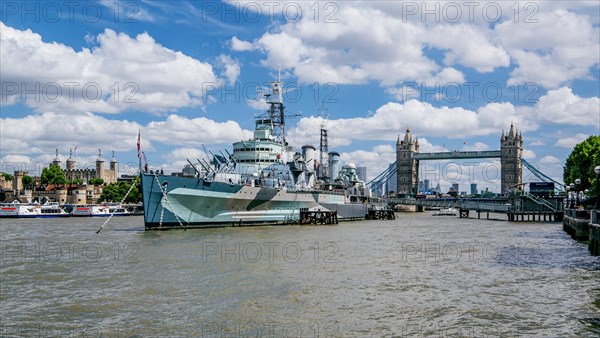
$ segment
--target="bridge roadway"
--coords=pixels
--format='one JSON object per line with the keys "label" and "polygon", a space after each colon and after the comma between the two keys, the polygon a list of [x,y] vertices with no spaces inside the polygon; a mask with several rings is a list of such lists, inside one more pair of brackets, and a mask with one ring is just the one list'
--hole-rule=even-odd
{"label": "bridge roadway", "polygon": [[493,150],[491,151],[458,151],[446,152],[424,153],[415,153],[412,155],[414,160],[435,160],[458,159],[463,159],[486,158],[501,158],[501,150]]}
{"label": "bridge roadway", "polygon": [[419,199],[407,197],[408,198],[387,198],[383,200],[388,204],[396,205],[398,204],[431,207],[450,208],[454,208],[466,210],[484,211],[488,212],[507,213],[510,211],[511,204],[508,198],[451,198]]}

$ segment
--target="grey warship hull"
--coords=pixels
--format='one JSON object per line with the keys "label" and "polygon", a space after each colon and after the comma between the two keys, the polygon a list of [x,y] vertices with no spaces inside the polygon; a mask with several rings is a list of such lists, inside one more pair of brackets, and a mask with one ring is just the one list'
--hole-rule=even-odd
{"label": "grey warship hull", "polygon": [[364,202],[346,195],[342,192],[326,191],[290,191],[276,187],[243,185],[193,178],[169,176],[144,172],[141,176],[145,227],[148,231],[152,229],[195,228],[276,224],[292,224],[298,222],[301,209],[328,211],[336,211],[340,220],[349,220],[364,219],[368,211],[368,204]]}

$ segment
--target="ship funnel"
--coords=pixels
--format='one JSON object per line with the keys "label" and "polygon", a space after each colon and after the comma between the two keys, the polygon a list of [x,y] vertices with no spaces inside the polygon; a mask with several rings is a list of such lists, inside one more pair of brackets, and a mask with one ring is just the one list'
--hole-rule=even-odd
{"label": "ship funnel", "polygon": [[336,152],[329,152],[328,155],[328,162],[329,176],[332,181],[337,179],[339,176],[339,168],[340,154]]}
{"label": "ship funnel", "polygon": [[307,172],[311,173],[315,171],[314,170],[316,163],[317,158],[316,157],[316,149],[314,146],[310,145],[304,145],[302,148],[302,155],[304,158],[307,168]]}

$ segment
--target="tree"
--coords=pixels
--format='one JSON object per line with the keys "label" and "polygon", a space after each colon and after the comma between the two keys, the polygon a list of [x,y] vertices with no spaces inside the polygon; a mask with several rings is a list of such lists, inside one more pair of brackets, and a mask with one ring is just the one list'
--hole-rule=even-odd
{"label": "tree", "polygon": [[[98,200],[98,203],[105,202],[120,202],[131,187],[131,183],[125,182],[115,182],[117,183],[112,183],[103,188],[103,192]],[[132,188],[130,193],[124,203],[138,203],[142,201],[141,193],[137,185]]]}
{"label": "tree", "polygon": [[26,175],[22,177],[22,182],[23,186],[27,189],[31,189],[33,188],[34,180],[31,176]]}
{"label": "tree", "polygon": [[3,175],[5,180],[8,181],[12,181],[13,179],[13,175],[12,175],[8,173],[4,173],[1,175]]}
{"label": "tree", "polygon": [[42,170],[41,177],[41,184],[53,184],[58,185],[67,183],[66,177],[60,166],[56,165],[50,165],[49,167]]}
{"label": "tree", "polygon": [[80,185],[83,184],[83,180],[81,179],[76,179],[71,182],[76,185]]}
{"label": "tree", "polygon": [[98,185],[102,185],[104,182],[105,181],[101,178],[93,178],[88,181],[89,184]]}
{"label": "tree", "polygon": [[600,165],[600,136],[590,136],[584,141],[576,145],[564,164],[563,179],[566,185],[574,183],[576,179],[581,179],[581,184],[576,187],[579,192],[589,188],[591,196],[597,196],[599,192],[597,189],[597,182],[598,178],[594,171],[595,166]]}

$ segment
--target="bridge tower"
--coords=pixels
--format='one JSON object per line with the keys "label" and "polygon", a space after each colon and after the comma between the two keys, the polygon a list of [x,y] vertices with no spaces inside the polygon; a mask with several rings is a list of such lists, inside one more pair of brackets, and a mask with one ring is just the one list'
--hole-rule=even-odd
{"label": "bridge tower", "polygon": [[522,183],[522,164],[520,159],[523,151],[523,140],[521,132],[517,130],[515,131],[513,124],[511,123],[510,131],[506,134],[502,131],[501,144],[501,192],[506,193],[509,188]]}
{"label": "bridge tower", "polygon": [[418,161],[413,158],[413,154],[419,151],[419,146],[418,139],[413,139],[408,127],[402,141],[399,135],[396,143],[397,167],[397,194],[416,194],[418,186]]}

